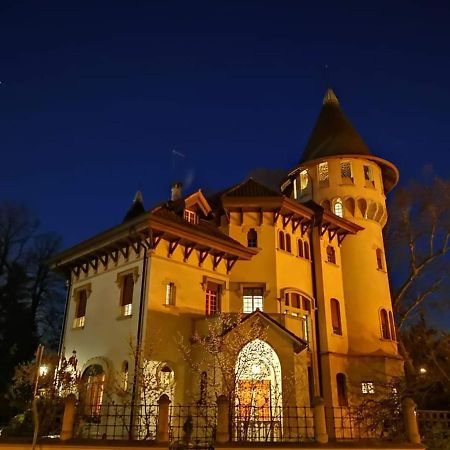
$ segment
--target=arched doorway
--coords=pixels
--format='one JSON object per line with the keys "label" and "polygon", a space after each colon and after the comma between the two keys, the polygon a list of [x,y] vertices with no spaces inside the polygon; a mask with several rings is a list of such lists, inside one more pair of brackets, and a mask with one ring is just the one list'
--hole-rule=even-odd
{"label": "arched doorway", "polygon": [[102,366],[98,364],[90,364],[84,371],[81,378],[84,388],[82,392],[82,399],[84,406],[84,415],[91,420],[96,420],[100,415],[100,411],[103,398],[105,379],[105,373]]}
{"label": "arched doorway", "polygon": [[282,386],[281,365],[275,350],[267,343],[259,339],[255,339],[244,346],[238,356],[235,369],[236,381],[236,403],[237,439],[242,440],[250,440],[261,441],[274,440],[280,434],[282,417]]}

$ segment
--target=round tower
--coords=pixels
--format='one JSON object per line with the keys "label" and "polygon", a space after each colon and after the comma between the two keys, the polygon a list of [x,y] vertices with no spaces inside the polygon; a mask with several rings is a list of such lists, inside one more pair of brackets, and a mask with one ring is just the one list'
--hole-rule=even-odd
{"label": "round tower", "polygon": [[[374,155],[345,115],[334,92],[329,88],[325,95],[322,108],[299,165],[291,171],[282,186],[283,193],[303,203],[312,201],[333,214],[363,227],[357,234],[346,236],[339,248],[341,256],[337,261],[342,273],[346,322],[346,333],[348,340],[348,365],[362,365],[360,379],[368,378],[362,372],[376,371],[385,375],[397,375],[401,372],[397,348],[382,230],[387,221],[386,194],[396,185],[399,176],[397,168],[389,162]],[[361,358],[350,359],[357,356]]]}

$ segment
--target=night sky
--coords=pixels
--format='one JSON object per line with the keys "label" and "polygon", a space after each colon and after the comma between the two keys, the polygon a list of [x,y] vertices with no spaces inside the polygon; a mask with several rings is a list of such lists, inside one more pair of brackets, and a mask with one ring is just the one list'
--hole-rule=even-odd
{"label": "night sky", "polygon": [[41,220],[43,229],[62,233],[66,247],[120,222],[138,188],[142,190],[146,207],[169,197],[171,181],[180,178],[188,182],[190,191],[201,186],[207,192],[238,183],[256,167],[289,168],[297,163],[319,111],[329,79],[343,107],[374,153],[398,165],[402,181],[422,177],[431,170],[443,177],[449,176],[450,150],[450,2],[396,2],[206,1],[78,1],[4,1],[0,2],[0,148],[1,154],[0,201],[25,202]]}

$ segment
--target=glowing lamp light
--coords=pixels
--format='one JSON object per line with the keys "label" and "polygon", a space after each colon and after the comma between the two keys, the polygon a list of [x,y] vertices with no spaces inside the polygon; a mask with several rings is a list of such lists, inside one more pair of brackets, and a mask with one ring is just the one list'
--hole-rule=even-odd
{"label": "glowing lamp light", "polygon": [[257,375],[261,373],[261,368],[258,364],[254,364],[253,366],[252,364],[252,373],[255,375]]}
{"label": "glowing lamp light", "polygon": [[47,375],[49,369],[48,366],[44,365],[41,365],[39,368],[39,374],[40,376],[44,376]]}
{"label": "glowing lamp light", "polygon": [[427,373],[427,369],[425,367],[421,367],[419,370],[420,373],[423,374]]}

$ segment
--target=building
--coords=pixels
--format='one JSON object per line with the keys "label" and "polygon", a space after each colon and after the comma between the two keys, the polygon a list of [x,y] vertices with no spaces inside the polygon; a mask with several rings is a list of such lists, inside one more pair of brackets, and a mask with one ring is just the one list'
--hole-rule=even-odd
{"label": "building", "polygon": [[[81,372],[87,381],[93,413],[100,408],[106,392],[117,382],[139,399],[133,375],[136,365],[130,350],[141,349],[142,359],[163,383],[157,387],[171,397],[172,404],[189,404],[201,401],[213,384],[209,370],[194,371],[180,350],[180,339],[193,349],[191,357],[198,367],[209,357],[192,340],[193,334],[205,335],[220,313],[231,313],[240,318],[235,326],[224,329],[221,337],[228,346],[243,344],[231,362],[237,399],[246,406],[252,403],[267,410],[284,405],[309,405],[313,397],[322,396],[327,406],[343,406],[359,402],[366,396],[377,395],[393,378],[402,374],[402,362],[397,349],[382,231],[387,219],[385,196],[397,183],[398,171],[391,163],[373,155],[343,112],[333,91],[326,92],[321,111],[299,165],[291,170],[277,192],[250,178],[207,199],[200,190],[184,197],[180,183],[173,184],[171,199],[146,211],[139,192],[121,224],[63,252],[55,258],[54,267],[67,273],[69,290],[61,349],[67,353],[76,350]],[[247,332],[253,322],[259,324],[262,336]]]}

